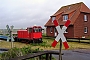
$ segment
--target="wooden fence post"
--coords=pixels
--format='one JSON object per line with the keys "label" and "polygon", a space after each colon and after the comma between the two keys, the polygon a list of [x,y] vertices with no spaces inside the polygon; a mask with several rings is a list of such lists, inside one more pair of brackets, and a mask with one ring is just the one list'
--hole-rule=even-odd
{"label": "wooden fence post", "polygon": [[50,54],[46,53],[46,60],[49,60],[49,55]]}
{"label": "wooden fence post", "polygon": [[39,57],[39,60],[41,60],[41,54]]}
{"label": "wooden fence post", "polygon": [[50,60],[52,59],[52,54],[50,54]]}

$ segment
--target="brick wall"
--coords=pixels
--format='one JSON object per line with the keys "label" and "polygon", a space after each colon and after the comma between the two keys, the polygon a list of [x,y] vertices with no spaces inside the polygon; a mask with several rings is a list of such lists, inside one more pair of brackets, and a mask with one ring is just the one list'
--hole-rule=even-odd
{"label": "brick wall", "polygon": [[[69,38],[73,38],[74,36],[74,30],[72,25],[70,25],[67,30],[68,32],[69,33],[64,33],[65,37]],[[55,28],[56,27],[52,27],[53,31],[52,29],[52,33],[50,33],[50,27],[47,27],[46,30],[46,35],[49,36],[54,37],[55,35],[55,30],[54,32]],[[57,32],[57,34],[58,34],[58,33]]]}
{"label": "brick wall", "polygon": [[64,33],[65,37],[69,38],[73,38],[74,36],[74,29],[73,25],[70,25],[67,29],[68,33]]}
{"label": "brick wall", "polygon": [[[81,36],[89,37],[90,35],[90,14],[83,13],[81,13],[77,19],[74,25],[74,37],[83,37]],[[88,17],[88,21],[86,23],[84,20],[84,14],[86,14]],[[88,33],[84,33],[84,27],[87,26],[88,28]]]}
{"label": "brick wall", "polygon": [[[85,38],[90,37],[90,14],[86,13],[81,13],[80,14],[74,24],[75,25],[70,25],[67,30],[68,32],[69,33],[64,33],[65,37],[70,38],[75,38],[80,37],[81,38],[83,36],[87,37]],[[54,37],[54,33],[55,35],[54,30],[55,27],[52,26],[53,30],[52,29],[52,33],[50,33],[50,27],[47,27],[46,30],[46,34],[47,36],[51,36]],[[86,14],[88,17],[88,21],[86,23],[84,20],[84,15]],[[86,27],[88,27],[88,33],[84,33],[84,27],[88,26]]]}
{"label": "brick wall", "polygon": [[56,28],[52,26],[52,34],[50,31],[50,27],[46,27],[46,35],[49,36],[54,37],[54,28]]}

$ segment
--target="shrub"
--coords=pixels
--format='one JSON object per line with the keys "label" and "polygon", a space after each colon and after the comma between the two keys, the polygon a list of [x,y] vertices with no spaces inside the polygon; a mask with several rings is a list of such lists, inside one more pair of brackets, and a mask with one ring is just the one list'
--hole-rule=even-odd
{"label": "shrub", "polygon": [[25,55],[29,53],[31,53],[39,51],[39,48],[37,48],[33,50],[32,50],[30,46],[26,47],[20,48],[17,48],[15,47],[11,49],[7,52],[2,53],[1,56],[1,60],[9,60],[11,58],[17,57]]}

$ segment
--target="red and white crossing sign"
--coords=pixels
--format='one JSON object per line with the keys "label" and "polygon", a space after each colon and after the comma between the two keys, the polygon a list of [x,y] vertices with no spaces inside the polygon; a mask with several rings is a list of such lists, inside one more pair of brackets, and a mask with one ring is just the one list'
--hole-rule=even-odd
{"label": "red and white crossing sign", "polygon": [[64,32],[67,28],[69,25],[71,21],[69,20],[67,20],[65,24],[62,28],[62,30],[58,24],[57,20],[54,20],[53,22],[56,27],[56,28],[58,32],[58,36],[57,36],[52,44],[52,47],[55,47],[60,39],[60,37],[64,45],[65,49],[68,49],[69,47],[69,46],[63,33],[64,33]]}

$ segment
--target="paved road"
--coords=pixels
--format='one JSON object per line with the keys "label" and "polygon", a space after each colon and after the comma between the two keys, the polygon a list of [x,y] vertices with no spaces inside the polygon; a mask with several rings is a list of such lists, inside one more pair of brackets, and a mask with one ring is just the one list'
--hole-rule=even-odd
{"label": "paved road", "polygon": [[[63,53],[65,54],[62,56],[62,60],[90,60],[90,49],[78,49],[76,50],[62,50],[62,54]],[[56,59],[57,60],[58,60],[59,56],[57,55],[53,55]]]}

